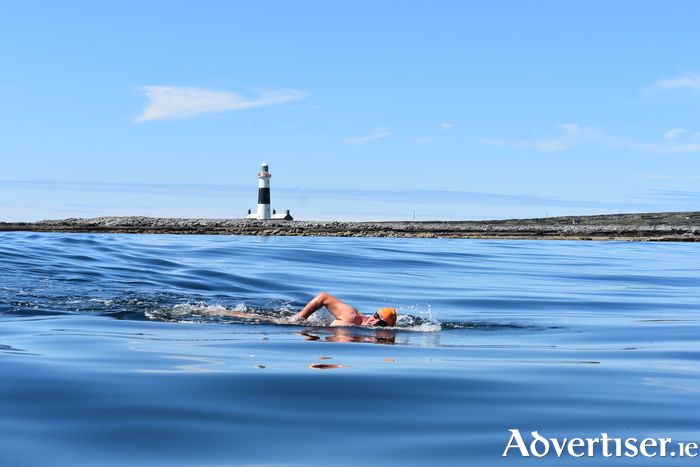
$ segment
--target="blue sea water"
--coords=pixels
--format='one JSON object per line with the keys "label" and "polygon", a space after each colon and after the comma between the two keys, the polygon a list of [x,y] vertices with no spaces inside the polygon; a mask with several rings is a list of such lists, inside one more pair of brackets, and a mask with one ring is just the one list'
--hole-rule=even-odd
{"label": "blue sea water", "polygon": [[[548,241],[20,233],[0,233],[0,463],[1,467],[164,466],[210,467],[267,465],[322,466],[606,465],[698,465],[691,443],[700,444],[700,244]],[[323,326],[328,317],[321,315],[308,325],[279,325],[225,315],[231,309],[278,317],[290,316],[320,291],[331,293],[366,313],[389,305],[401,314],[397,329]],[[535,433],[549,440],[621,438],[620,456],[611,441],[607,458],[600,443],[557,454],[552,440],[544,457],[544,443],[533,444]],[[634,455],[623,443],[634,438],[637,449],[645,438],[671,440],[665,453],[653,446]],[[509,430],[518,430],[525,445],[525,457]]]}

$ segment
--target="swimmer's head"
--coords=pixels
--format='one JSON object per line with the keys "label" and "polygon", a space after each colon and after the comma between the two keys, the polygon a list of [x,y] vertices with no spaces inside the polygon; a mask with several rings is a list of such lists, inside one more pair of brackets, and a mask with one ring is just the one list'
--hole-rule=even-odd
{"label": "swimmer's head", "polygon": [[397,320],[397,314],[395,308],[382,308],[376,312],[373,316],[377,321],[376,325],[383,326],[394,326]]}

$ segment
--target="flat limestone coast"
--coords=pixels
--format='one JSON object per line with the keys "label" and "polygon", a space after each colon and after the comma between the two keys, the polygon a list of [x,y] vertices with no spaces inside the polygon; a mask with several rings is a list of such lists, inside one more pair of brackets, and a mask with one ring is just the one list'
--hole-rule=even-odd
{"label": "flat limestone coast", "polygon": [[339,222],[238,219],[203,219],[157,218],[134,216],[123,217],[73,218],[62,220],[46,220],[30,223],[10,223],[0,222],[0,231],[65,232],[195,234],[232,235],[318,236],[349,237],[438,238],[518,239],[598,240],[623,241],[657,241],[700,242],[700,212],[627,214],[486,221],[371,222]]}

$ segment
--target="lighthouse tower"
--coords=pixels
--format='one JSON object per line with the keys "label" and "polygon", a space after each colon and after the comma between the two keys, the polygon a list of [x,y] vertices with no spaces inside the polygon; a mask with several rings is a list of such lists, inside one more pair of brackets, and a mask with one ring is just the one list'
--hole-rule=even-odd
{"label": "lighthouse tower", "polygon": [[270,199],[270,176],[268,163],[264,162],[261,165],[261,169],[257,176],[258,178],[258,200],[257,213],[253,214],[249,209],[246,219],[256,219],[267,220],[272,219],[293,220],[288,209],[285,214],[278,214],[274,211],[271,212]]}
{"label": "lighthouse tower", "polygon": [[270,196],[270,179],[271,175],[269,172],[269,168],[267,163],[263,162],[261,166],[261,171],[257,175],[259,180],[258,185],[259,189],[258,192],[258,196],[257,219],[271,219]]}

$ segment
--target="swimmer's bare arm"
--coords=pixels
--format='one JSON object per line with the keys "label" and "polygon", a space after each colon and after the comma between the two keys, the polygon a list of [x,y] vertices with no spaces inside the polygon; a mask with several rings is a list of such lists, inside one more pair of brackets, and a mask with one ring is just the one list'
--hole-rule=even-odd
{"label": "swimmer's bare arm", "polygon": [[250,319],[254,319],[260,321],[265,321],[277,324],[289,324],[289,318],[277,318],[258,314],[227,309],[221,314],[225,316],[230,316],[239,318]]}
{"label": "swimmer's bare arm", "polygon": [[332,325],[345,324],[359,324],[362,320],[363,316],[354,308],[335,297],[322,292],[309,302],[294,318],[297,319],[306,319],[321,308],[324,307],[336,318]]}
{"label": "swimmer's bare arm", "polygon": [[222,314],[222,315],[248,319],[250,318],[257,317],[257,315],[250,313],[243,312],[234,310],[226,309]]}

